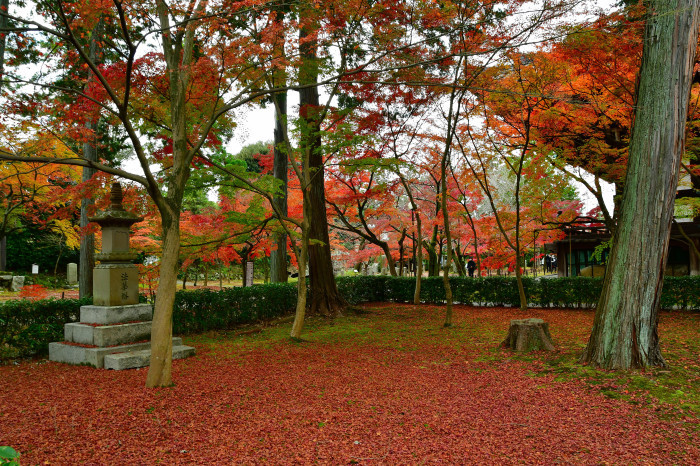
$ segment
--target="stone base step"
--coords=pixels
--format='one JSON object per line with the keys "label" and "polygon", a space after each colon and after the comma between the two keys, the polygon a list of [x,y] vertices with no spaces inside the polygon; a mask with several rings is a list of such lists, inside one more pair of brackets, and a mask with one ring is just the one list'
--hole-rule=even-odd
{"label": "stone base step", "polygon": [[136,305],[113,306],[103,306],[85,305],[80,307],[80,322],[104,325],[141,321],[151,321],[153,313],[152,305],[147,304],[134,304]]}
{"label": "stone base step", "polygon": [[95,326],[79,322],[64,324],[64,340],[68,342],[105,347],[128,344],[139,341],[148,340],[151,335],[151,331],[152,321],[141,322],[125,323],[107,325]]}
{"label": "stone base step", "polygon": [[[151,349],[131,351],[109,354],[104,357],[104,369],[120,370],[144,367],[150,365]],[[173,359],[180,359],[195,355],[195,348],[189,346],[185,346],[181,345],[173,345],[172,356]]]}
{"label": "stone base step", "polygon": [[[63,363],[79,365],[87,365],[98,368],[104,368],[104,357],[110,354],[146,350],[150,350],[150,342],[99,348],[100,347],[86,347],[71,345],[61,342],[53,342],[49,344],[49,360]],[[182,346],[182,339],[179,337],[173,337],[173,347]]]}

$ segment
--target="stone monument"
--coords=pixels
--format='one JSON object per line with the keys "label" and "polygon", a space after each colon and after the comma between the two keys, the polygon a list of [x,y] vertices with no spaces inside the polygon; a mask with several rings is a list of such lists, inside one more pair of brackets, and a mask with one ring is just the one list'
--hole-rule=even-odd
{"label": "stone monument", "polygon": [[22,291],[20,290],[24,287],[25,281],[25,276],[18,276],[14,275],[16,276],[12,276],[12,283],[11,281],[10,291],[17,292]]}
{"label": "stone monument", "polygon": [[67,264],[67,281],[68,285],[72,286],[77,284],[78,282],[78,265],[72,262]]}
{"label": "stone monument", "polygon": [[[148,366],[150,362],[150,342],[152,307],[148,304],[139,304],[138,283],[138,268],[131,262],[138,256],[129,249],[129,226],[144,219],[123,209],[121,186],[115,182],[110,193],[110,209],[88,220],[98,223],[102,229],[102,251],[94,257],[101,262],[93,269],[94,290],[93,305],[80,306],[80,322],[65,324],[64,331],[65,342],[54,342],[49,344],[49,360],[74,364],[84,364],[99,368],[124,369]],[[173,338],[173,359],[188,357],[196,352],[194,348],[182,345],[182,338]]]}

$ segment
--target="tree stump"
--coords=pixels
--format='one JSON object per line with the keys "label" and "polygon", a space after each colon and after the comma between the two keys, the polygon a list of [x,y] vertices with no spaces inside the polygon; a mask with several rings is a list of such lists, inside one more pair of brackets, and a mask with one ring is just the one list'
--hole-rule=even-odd
{"label": "tree stump", "polygon": [[526,352],[540,350],[554,351],[555,350],[548,327],[548,324],[541,319],[533,318],[527,319],[511,320],[508,335],[501,345],[503,347],[508,347],[514,350]]}

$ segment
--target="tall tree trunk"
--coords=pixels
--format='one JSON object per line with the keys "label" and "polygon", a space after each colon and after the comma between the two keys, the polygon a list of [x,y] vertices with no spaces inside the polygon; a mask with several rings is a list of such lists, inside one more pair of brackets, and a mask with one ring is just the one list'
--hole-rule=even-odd
{"label": "tall tree trunk", "polygon": [[300,89],[300,118],[302,125],[301,146],[308,155],[308,167],[310,179],[310,185],[305,193],[308,197],[309,207],[309,243],[308,248],[311,297],[310,313],[331,316],[339,315],[346,304],[340,295],[334,279],[326,210],[323,156],[321,142],[321,128],[318,87],[316,87],[318,75],[317,50],[317,41],[308,39],[312,32],[303,26],[300,30],[300,53],[304,61],[299,72],[299,84],[312,86]]}
{"label": "tall tree trunk", "polygon": [[425,245],[426,249],[428,253],[428,276],[430,277],[439,276],[439,255],[437,251],[438,243],[437,239],[438,229],[437,224],[433,228],[433,232],[429,243]]}
{"label": "tall tree trunk", "polygon": [[388,243],[381,241],[379,244],[383,251],[387,260],[387,265],[391,276],[395,277],[399,275],[397,275],[396,267],[396,263],[392,256],[392,253]]}
{"label": "tall tree trunk", "polygon": [[[288,211],[287,203],[288,162],[285,148],[284,127],[286,125],[287,111],[287,95],[285,90],[284,92],[276,93],[273,97],[276,101],[274,145],[273,176],[282,183],[283,192],[276,196],[273,201],[281,214],[286,215]],[[288,281],[287,262],[287,236],[284,232],[280,232],[275,235],[274,241],[277,248],[270,253],[270,262],[271,282],[276,283],[285,283]]]}
{"label": "tall tree trunk", "polygon": [[422,226],[420,214],[418,213],[417,206],[414,205],[415,219],[416,217],[417,237],[415,242],[416,248],[416,280],[413,303],[416,305],[420,304],[420,298],[423,268],[423,256],[422,233]]}
{"label": "tall tree trunk", "polygon": [[404,272],[404,242],[407,235],[406,236],[406,231],[405,227],[402,231],[402,232],[401,236],[398,242],[399,246],[399,267],[398,276],[403,276]]}
{"label": "tall tree trunk", "polygon": [[[80,241],[79,266],[78,282],[79,280],[79,298],[89,297],[93,295],[93,270],[95,266],[95,238],[93,233],[86,234],[82,233]],[[97,152],[96,148],[97,140],[97,132],[98,119],[87,122],[85,126],[88,132],[93,132],[91,140],[83,142],[83,159],[90,161],[97,161]],[[98,45],[97,41],[101,39],[102,33],[102,20],[100,20],[94,29],[90,43],[89,54],[89,59],[94,63],[98,64]],[[89,222],[88,220],[89,210],[94,203],[92,199],[88,197],[84,197],[81,201],[80,216],[80,229],[84,232]],[[95,175],[95,169],[88,167],[82,167],[82,182],[86,183]]]}
{"label": "tall tree trunk", "polygon": [[[297,301],[296,305],[295,316],[290,334],[291,339],[300,339],[304,322],[307,304],[307,288],[305,279],[308,256],[308,250],[310,226],[309,224],[310,218],[310,204],[308,201],[308,196],[303,195],[303,216],[301,228],[302,232],[301,244],[297,251],[297,260],[299,271],[297,286]],[[305,176],[304,185],[308,184],[308,176]],[[309,174],[307,170],[304,170],[305,174]]]}
{"label": "tall tree trunk", "polygon": [[619,219],[590,339],[581,360],[608,369],[629,369],[666,365],[659,347],[658,333],[659,303],[662,287],[681,158],[684,148],[685,125],[693,65],[700,25],[700,0],[649,0],[634,126],[630,142],[628,167]]}
{"label": "tall tree trunk", "polygon": [[[6,230],[3,228],[1,237],[0,238],[0,271],[5,271],[7,266]],[[6,42],[7,33],[0,34],[0,84],[4,78],[4,65]],[[0,15],[0,30],[6,30],[8,26],[8,17],[5,15]],[[9,0],[0,0],[0,7],[4,12],[9,13]]]}
{"label": "tall tree trunk", "polygon": [[6,271],[7,264],[6,263],[6,237],[4,234],[0,239],[0,271]]}
{"label": "tall tree trunk", "polygon": [[176,288],[177,274],[179,267],[180,234],[179,229],[179,210],[172,213],[161,213],[164,234],[159,275],[159,282],[156,297],[151,334],[151,359],[146,381],[146,387],[172,386],[172,315]]}

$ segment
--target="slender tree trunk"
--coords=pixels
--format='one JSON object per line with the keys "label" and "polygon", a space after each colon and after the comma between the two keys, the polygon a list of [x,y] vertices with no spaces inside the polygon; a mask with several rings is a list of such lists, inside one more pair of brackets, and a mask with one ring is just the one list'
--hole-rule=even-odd
{"label": "slender tree trunk", "polygon": [[[5,271],[7,267],[7,259],[6,236],[7,231],[3,224],[3,229],[1,230],[0,243],[0,271]],[[4,78],[4,66],[6,42],[7,33],[0,34],[0,84]],[[4,15],[0,15],[0,29],[5,30],[8,26],[8,17]],[[9,13],[9,0],[0,0],[0,8],[5,12]]]}
{"label": "slender tree trunk", "polygon": [[433,231],[430,242],[426,245],[426,249],[428,253],[428,276],[431,277],[438,276],[440,267],[439,262],[439,255],[437,251],[438,244],[437,239],[438,229],[437,225],[433,227]]}
{"label": "slender tree trunk", "polygon": [[415,213],[417,232],[417,237],[415,242],[416,246],[416,280],[413,304],[417,305],[421,303],[420,299],[423,268],[422,224],[420,215],[416,209]]}
{"label": "slender tree trunk", "polygon": [[403,276],[404,272],[404,241],[406,237],[406,230],[404,229],[400,238],[398,242],[399,246],[399,267],[398,276]]}
{"label": "slender tree trunk", "polygon": [[458,242],[456,247],[452,248],[453,259],[458,276],[462,277],[466,275],[465,270],[465,266],[464,257],[461,253],[461,247]]}
{"label": "slender tree trunk", "polygon": [[619,219],[590,339],[581,360],[606,369],[629,369],[666,365],[659,347],[658,326],[660,300],[681,157],[684,150],[685,127],[691,79],[700,25],[700,0],[649,0],[634,126],[630,142],[628,167]]}
{"label": "slender tree trunk", "polygon": [[380,242],[379,246],[381,247],[387,259],[387,263],[390,275],[394,277],[398,276],[396,269],[396,263],[392,256],[392,252],[387,242]]}
{"label": "slender tree trunk", "polygon": [[172,318],[177,278],[180,243],[179,220],[179,210],[171,214],[161,213],[164,234],[158,286],[156,297],[151,334],[151,360],[146,382],[146,387],[172,386]]}
{"label": "slender tree trunk", "polygon": [[6,271],[7,266],[6,259],[6,237],[4,234],[0,239],[0,271]]}
{"label": "slender tree trunk", "polygon": [[[287,204],[288,162],[286,151],[284,150],[285,144],[284,138],[287,113],[287,96],[286,91],[275,94],[273,97],[276,101],[274,141],[274,151],[273,174],[276,179],[281,181],[283,188],[283,192],[276,196],[273,201],[282,214],[286,215],[288,211]],[[271,281],[274,283],[285,283],[288,281],[287,262],[287,236],[284,232],[280,232],[275,235],[274,241],[277,248],[270,253],[270,263]]]}
{"label": "slender tree trunk", "polygon": [[[79,264],[79,298],[89,297],[93,295],[93,270],[95,266],[95,238],[93,233],[81,235],[80,243]],[[96,148],[97,138],[97,127],[98,119],[92,121],[88,121],[85,126],[89,133],[92,130],[93,134],[90,141],[83,142],[83,158],[89,161],[97,161],[97,152]],[[98,63],[98,46],[97,41],[101,39],[102,33],[102,20],[100,20],[94,29],[90,43],[89,54],[89,59],[94,63]],[[88,224],[88,212],[94,202],[91,198],[85,197],[81,199],[80,220],[80,227],[83,232]],[[82,167],[82,182],[86,183],[94,176],[95,170],[88,167]]]}
{"label": "slender tree trunk", "polygon": [[[297,287],[297,299],[295,316],[290,334],[291,339],[300,339],[304,322],[307,304],[307,288],[305,279],[308,255],[309,234],[310,228],[309,222],[310,216],[310,204],[307,200],[309,196],[303,196],[303,210],[301,247],[298,249],[297,258],[297,262],[299,267],[299,271]],[[304,183],[308,183],[308,178]]]}

